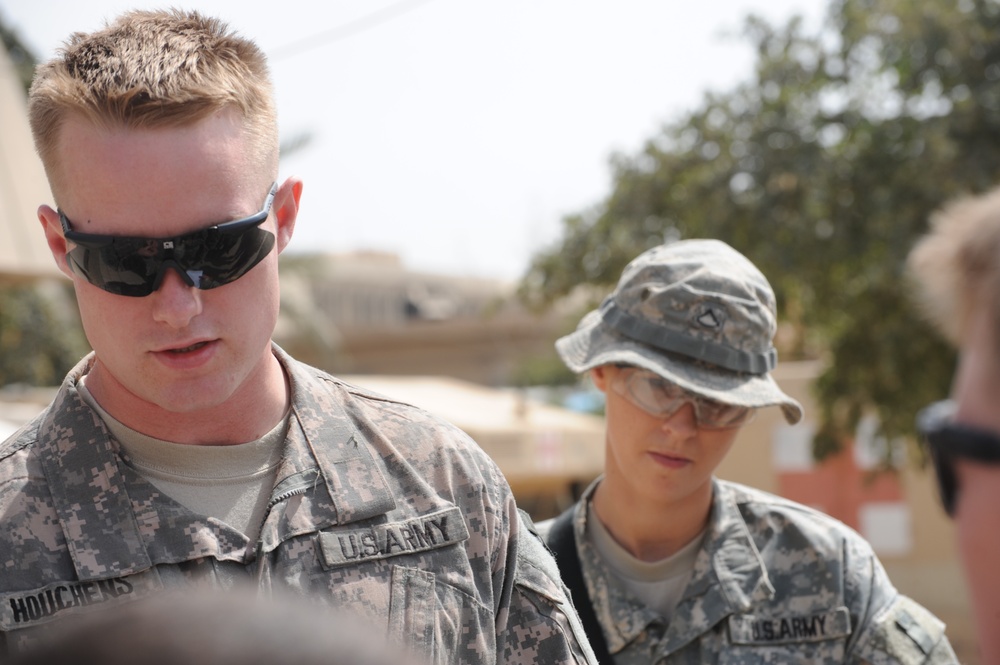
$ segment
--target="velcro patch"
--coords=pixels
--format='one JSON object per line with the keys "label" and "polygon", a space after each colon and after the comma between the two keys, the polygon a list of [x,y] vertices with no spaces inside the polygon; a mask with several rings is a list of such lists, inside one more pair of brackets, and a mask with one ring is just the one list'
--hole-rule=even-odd
{"label": "velcro patch", "polygon": [[123,577],[101,580],[58,582],[39,589],[0,594],[0,630],[6,631],[44,624],[74,614],[80,613],[95,605],[110,606],[143,598],[161,590],[163,585],[155,568],[141,573]]}
{"label": "velcro patch", "polygon": [[933,649],[937,641],[919,621],[904,609],[901,609],[896,619],[896,625],[908,635],[920,648],[925,654],[929,654]]}
{"label": "velcro patch", "polygon": [[320,533],[320,541],[323,557],[327,567],[334,567],[430,550],[461,542],[469,538],[467,526],[458,507],[453,507],[442,511],[398,522],[376,525],[369,528]]}
{"label": "velcro patch", "polygon": [[827,612],[807,615],[793,615],[767,616],[747,614],[729,616],[729,625],[730,641],[735,644],[756,645],[774,645],[821,641],[848,636],[850,632],[850,621],[849,612],[846,607],[839,607]]}

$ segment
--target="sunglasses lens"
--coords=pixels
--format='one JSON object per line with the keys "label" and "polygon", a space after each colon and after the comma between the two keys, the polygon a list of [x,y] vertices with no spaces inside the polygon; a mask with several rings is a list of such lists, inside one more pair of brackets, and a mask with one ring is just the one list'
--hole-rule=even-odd
{"label": "sunglasses lens", "polygon": [[940,500],[945,511],[949,516],[954,517],[959,486],[954,464],[954,456],[965,448],[968,436],[963,429],[952,424],[952,420],[956,405],[950,399],[932,404],[922,410],[917,417],[917,429],[920,434],[919,440],[932,463],[937,481]]}
{"label": "sunglasses lens", "polygon": [[160,263],[155,242],[148,239],[130,238],[115,238],[97,247],[77,245],[68,252],[67,257],[73,270],[89,282],[113,294],[131,296],[146,296],[152,292]]}
{"label": "sunglasses lens", "polygon": [[935,470],[940,498],[945,512],[950,516],[954,517],[957,489],[957,481],[952,462],[949,456],[936,447],[931,449],[931,459]]}
{"label": "sunglasses lens", "polygon": [[233,282],[247,273],[270,253],[274,246],[275,238],[273,234],[255,226],[236,231],[220,231],[216,229],[209,229],[186,238],[174,250],[174,258],[181,266],[193,268],[186,273],[193,279],[197,279],[195,286],[201,289],[211,289]]}

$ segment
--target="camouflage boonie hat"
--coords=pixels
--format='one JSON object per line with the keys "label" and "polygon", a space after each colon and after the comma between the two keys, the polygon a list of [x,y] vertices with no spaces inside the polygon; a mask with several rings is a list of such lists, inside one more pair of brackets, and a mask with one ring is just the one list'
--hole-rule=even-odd
{"label": "camouflage boonie hat", "polygon": [[781,391],[769,373],[777,364],[777,353],[771,342],[776,331],[776,298],[766,278],[746,257],[719,240],[686,240],[658,246],[641,254],[626,267],[617,286],[597,310],[591,311],[582,319],[575,332],[557,340],[556,348],[568,368],[579,373],[603,364],[620,363],[646,368],[691,392],[724,403],[750,407],[781,405],[786,420],[793,425],[803,417],[802,405]]}

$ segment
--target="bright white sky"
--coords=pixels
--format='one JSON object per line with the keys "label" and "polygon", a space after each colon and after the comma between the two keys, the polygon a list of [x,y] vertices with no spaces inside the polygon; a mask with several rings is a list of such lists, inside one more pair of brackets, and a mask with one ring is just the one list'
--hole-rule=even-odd
{"label": "bright white sky", "polygon": [[391,250],[414,270],[469,276],[517,279],[526,270],[532,253],[551,244],[561,233],[561,217],[599,203],[610,191],[609,157],[613,151],[633,152],[664,123],[697,106],[706,90],[727,90],[750,76],[753,55],[738,33],[748,11],[781,23],[797,12],[817,26],[825,4],[816,0],[507,0],[492,2],[464,0],[271,0],[167,0],[163,2],[99,0],[0,0],[0,13],[42,60],[50,57],[71,32],[93,30],[125,8],[191,7],[223,18],[242,34],[254,38],[271,57],[283,138],[311,132],[313,141],[283,160],[282,177],[295,174],[305,179],[302,209],[290,251]]}

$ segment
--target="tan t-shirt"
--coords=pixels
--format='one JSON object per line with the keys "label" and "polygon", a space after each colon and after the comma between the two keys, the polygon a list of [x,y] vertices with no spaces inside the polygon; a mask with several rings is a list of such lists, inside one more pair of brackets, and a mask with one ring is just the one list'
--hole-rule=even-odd
{"label": "tan t-shirt", "polygon": [[668,623],[691,576],[697,556],[705,536],[705,530],[680,550],[669,557],[655,562],[646,562],[635,557],[617,542],[599,519],[592,507],[588,502],[587,537],[612,571],[614,575],[630,594],[661,615]]}

